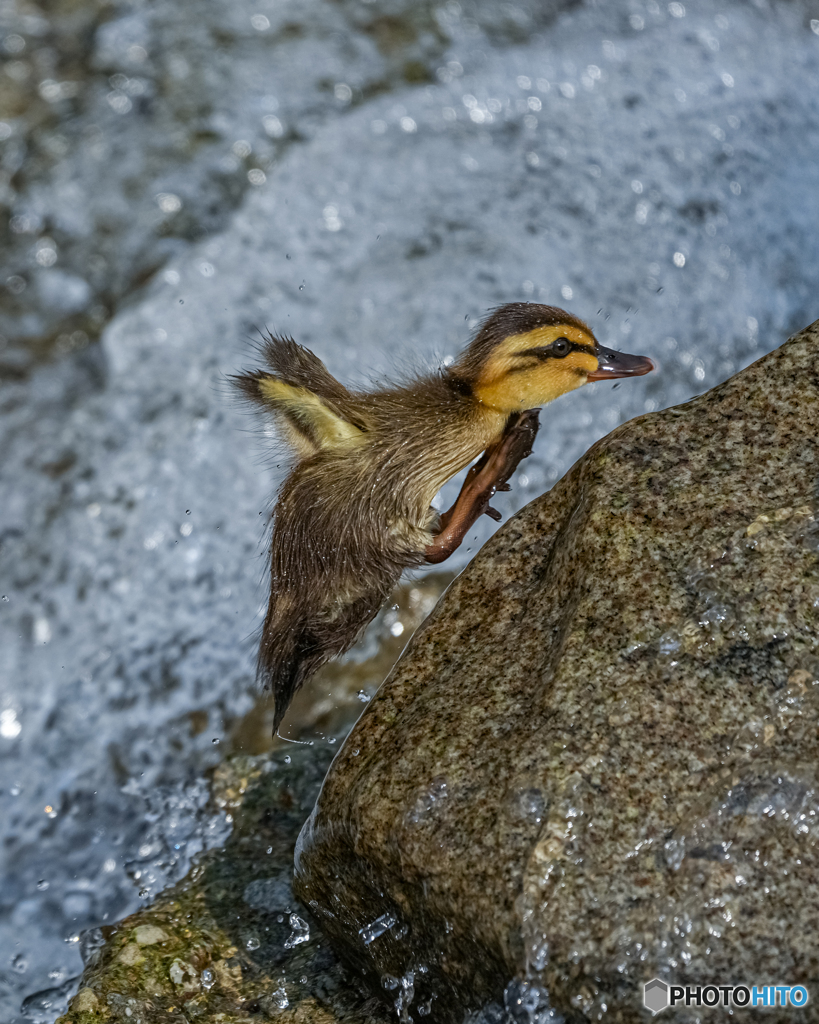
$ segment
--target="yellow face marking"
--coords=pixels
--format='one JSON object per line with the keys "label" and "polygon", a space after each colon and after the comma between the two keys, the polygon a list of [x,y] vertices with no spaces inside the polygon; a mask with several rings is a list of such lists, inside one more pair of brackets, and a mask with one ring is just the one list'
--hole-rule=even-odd
{"label": "yellow face marking", "polygon": [[598,369],[598,358],[590,352],[573,351],[563,358],[555,357],[541,359],[534,355],[523,355],[527,350],[549,346],[558,338],[565,338],[595,351],[597,345],[593,335],[577,327],[568,325],[552,325],[521,334],[509,336],[492,352],[474,389],[474,394],[484,405],[506,412],[510,412],[542,406],[566,392],[576,389],[587,382],[587,375]]}

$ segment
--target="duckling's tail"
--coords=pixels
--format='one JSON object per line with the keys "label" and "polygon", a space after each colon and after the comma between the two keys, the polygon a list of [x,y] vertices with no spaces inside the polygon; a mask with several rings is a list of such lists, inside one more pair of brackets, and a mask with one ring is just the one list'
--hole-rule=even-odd
{"label": "duckling's tail", "polygon": [[344,653],[356,642],[386,599],[394,581],[388,579],[382,589],[377,589],[345,604],[332,603],[329,608],[319,603],[308,610],[298,603],[290,604],[280,598],[272,600],[259,649],[258,680],[273,692],[275,704],[273,731],[275,735],[296,692],[328,660]]}
{"label": "duckling's tail", "polygon": [[265,689],[272,691],[275,703],[273,722],[273,735],[277,733],[286,712],[295,694],[308,679],[328,657],[309,643],[301,632],[295,628],[265,635],[260,646],[258,664],[258,676]]}

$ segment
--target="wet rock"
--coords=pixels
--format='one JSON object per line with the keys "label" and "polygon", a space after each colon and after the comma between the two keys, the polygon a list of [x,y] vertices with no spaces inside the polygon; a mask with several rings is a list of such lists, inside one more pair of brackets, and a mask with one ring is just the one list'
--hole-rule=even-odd
{"label": "wet rock", "polygon": [[[431,1021],[459,1021],[486,999],[505,1001],[524,1020],[642,1021],[642,985],[655,976],[676,984],[805,983],[817,977],[819,762],[819,561],[818,322],[725,383],[684,405],[632,420],[596,444],[555,487],[508,522],[452,587],[355,727],[330,771],[297,853],[296,892],[314,911],[346,960],[371,978],[411,978],[411,1014],[429,1009]],[[771,1020],[792,1020],[793,1009],[767,1011]],[[672,1019],[700,1020],[696,1007]]]}
{"label": "wet rock", "polygon": [[329,762],[329,749],[293,748],[293,753],[272,758],[239,756],[220,765],[211,785],[215,804],[232,812],[235,829],[223,849],[206,854],[184,880],[160,895],[153,905],[99,932],[100,942],[80,981],[80,986],[60,1024],[138,1024],[162,1024],[173,1019],[203,1022],[274,1019],[282,1024],[354,1022],[358,1024],[383,1024],[388,1019],[382,1008],[338,962],[313,917],[294,897],[290,885],[293,845]]}

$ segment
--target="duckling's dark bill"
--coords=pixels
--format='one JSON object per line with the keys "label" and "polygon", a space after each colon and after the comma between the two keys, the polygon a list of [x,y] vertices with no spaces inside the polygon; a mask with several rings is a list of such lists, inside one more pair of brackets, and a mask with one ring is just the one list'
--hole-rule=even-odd
{"label": "duckling's dark bill", "polygon": [[642,375],[649,373],[655,368],[654,363],[648,357],[623,353],[598,346],[597,352],[598,362],[598,369],[587,377],[588,382]]}

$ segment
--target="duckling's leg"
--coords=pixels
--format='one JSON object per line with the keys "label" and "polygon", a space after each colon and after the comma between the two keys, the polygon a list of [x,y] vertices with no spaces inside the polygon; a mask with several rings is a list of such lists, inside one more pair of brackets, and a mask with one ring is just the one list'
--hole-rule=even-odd
{"label": "duckling's leg", "polygon": [[440,516],[441,528],[432,544],[425,549],[426,562],[436,564],[445,560],[459,547],[468,531],[482,514],[487,513],[493,518],[501,518],[488,504],[492,497],[498,490],[503,489],[521,460],[531,454],[533,444],[538,428],[538,410],[529,410],[511,417],[503,436],[497,444],[489,448],[469,472],[457,500],[449,510]]}

